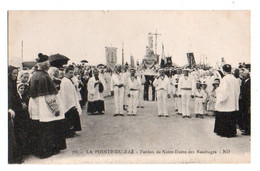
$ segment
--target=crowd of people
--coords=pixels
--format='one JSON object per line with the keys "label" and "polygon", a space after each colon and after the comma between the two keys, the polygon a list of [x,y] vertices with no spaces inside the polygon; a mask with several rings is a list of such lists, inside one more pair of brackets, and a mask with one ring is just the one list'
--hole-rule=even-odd
{"label": "crowd of people", "polygon": [[[182,70],[178,68],[172,72],[163,68],[159,69],[159,73],[152,85],[155,86],[158,104],[158,117],[169,117],[167,109],[167,98],[173,98],[174,102],[174,106],[176,113],[184,118],[192,118],[191,113],[195,114],[195,118],[204,118],[205,115],[215,115],[215,123],[214,132],[218,135],[224,137],[235,137],[237,133],[237,126],[242,131],[242,135],[250,135],[251,133],[250,123],[251,113],[251,100],[250,87],[251,89],[250,73],[248,69],[241,67],[233,69],[228,63],[219,69],[211,69],[205,70],[184,68]],[[193,108],[191,102],[195,103]]]}
{"label": "crowd of people", "polygon": [[[8,117],[9,163],[22,163],[24,156],[32,154],[42,159],[57,154],[62,150],[66,149],[66,138],[72,138],[77,131],[82,131],[80,117],[82,113],[82,108],[86,106],[88,115],[101,115],[105,114],[105,98],[113,95],[115,108],[113,117],[124,116],[135,116],[141,113],[144,107],[144,100],[158,101],[158,117],[169,117],[167,105],[171,100],[176,114],[180,115],[184,118],[191,118],[193,113],[196,118],[203,118],[207,115],[215,116],[215,123],[214,132],[218,135],[226,137],[232,137],[236,135],[237,126],[243,131],[243,135],[250,135],[250,117],[251,112],[250,89],[250,73],[248,69],[241,67],[237,69],[232,69],[231,65],[225,64],[221,69],[209,69],[205,70],[201,69],[177,68],[172,69],[162,68],[158,69],[156,75],[146,75],[143,67],[126,66],[116,65],[113,71],[109,68],[73,64],[60,69],[51,66],[47,56],[40,53],[36,59],[37,65],[30,70],[23,69],[12,66],[8,66]],[[191,102],[194,102],[194,108],[191,108]]]}

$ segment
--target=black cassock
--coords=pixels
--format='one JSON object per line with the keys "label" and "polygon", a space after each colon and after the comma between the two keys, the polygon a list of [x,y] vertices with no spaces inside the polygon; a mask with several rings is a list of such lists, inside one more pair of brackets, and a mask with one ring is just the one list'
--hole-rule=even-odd
{"label": "black cassock", "polygon": [[[45,158],[58,153],[62,150],[66,149],[65,132],[64,133],[65,127],[65,121],[63,118],[62,120],[58,120],[46,122],[41,122],[38,120],[31,120],[31,129],[33,130],[31,133],[32,141],[31,146],[33,153],[41,158]],[[36,97],[50,95],[57,94],[58,92],[54,83],[47,72],[42,70],[37,70],[33,75],[30,80],[29,87],[30,85],[30,97]]]}
{"label": "black cassock", "polygon": [[251,88],[251,79],[247,79],[242,81],[241,90],[241,98],[239,102],[240,112],[239,125],[241,130],[245,131],[245,133],[250,134],[251,132],[251,125],[250,127],[251,119],[251,92],[250,94]]}
{"label": "black cassock", "polygon": [[[91,101],[91,102],[89,101],[88,103],[87,112],[91,114],[94,114],[95,112],[99,112],[97,113],[102,114],[103,111],[105,111],[105,107],[104,102],[103,100],[97,100],[95,101]],[[98,86],[99,93],[102,93],[104,91],[104,87],[102,83],[95,83],[94,87]],[[95,80],[99,80],[99,79],[98,75],[96,78],[95,76]]]}

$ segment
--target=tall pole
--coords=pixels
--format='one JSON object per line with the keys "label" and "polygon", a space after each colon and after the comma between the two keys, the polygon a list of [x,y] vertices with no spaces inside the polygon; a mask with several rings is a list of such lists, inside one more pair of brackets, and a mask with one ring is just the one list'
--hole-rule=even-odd
{"label": "tall pole", "polygon": [[158,34],[157,31],[157,29],[155,35],[154,33],[155,37],[155,55],[157,55],[157,36],[161,35],[162,34]]}
{"label": "tall pole", "polygon": [[165,60],[164,45],[163,43],[162,45],[162,52],[161,59]]}
{"label": "tall pole", "polygon": [[162,34],[158,34],[157,31],[156,29],[156,32],[154,34],[150,33],[148,34],[155,35],[155,55],[157,55],[157,36],[160,36]]}
{"label": "tall pole", "polygon": [[122,43],[122,67],[124,64],[124,43]]}
{"label": "tall pole", "polygon": [[23,62],[23,40],[21,43],[21,59]]}

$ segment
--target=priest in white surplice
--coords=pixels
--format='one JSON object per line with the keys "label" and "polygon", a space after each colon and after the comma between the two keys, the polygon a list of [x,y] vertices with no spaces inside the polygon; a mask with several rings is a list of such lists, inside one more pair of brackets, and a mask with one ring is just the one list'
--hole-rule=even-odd
{"label": "priest in white surplice", "polygon": [[231,73],[231,69],[232,71],[231,65],[227,64],[226,63],[223,67],[224,75],[226,75],[221,79],[219,87],[216,90],[216,103],[215,107],[216,111],[215,115],[216,115],[215,125],[214,132],[218,135],[226,137],[232,137],[236,136],[236,122],[239,108],[239,104],[240,86],[238,81]]}
{"label": "priest in white surplice", "polygon": [[62,150],[66,149],[66,144],[64,130],[64,112],[64,106],[59,96],[55,85],[47,71],[50,65],[49,58],[48,56],[41,53],[39,53],[36,60],[38,68],[34,73],[30,79],[29,86],[29,92],[30,98],[28,108],[31,120],[30,123],[31,130],[30,131],[31,136],[30,141],[31,141],[30,146],[32,153],[41,158],[41,159],[46,158],[58,153]]}
{"label": "priest in white surplice", "polygon": [[104,96],[106,88],[106,83],[103,77],[99,75],[99,71],[95,68],[93,71],[93,76],[89,79],[88,84],[88,113],[93,114],[96,112],[98,112],[98,114],[104,114],[105,109],[104,100]]}
{"label": "priest in white surplice", "polygon": [[75,131],[81,131],[81,126],[79,114],[80,116],[82,112],[81,107],[79,103],[79,95],[78,97],[76,86],[72,80],[74,68],[71,64],[70,66],[66,67],[65,70],[65,76],[62,80],[61,82],[59,94],[63,104],[65,108],[65,114],[66,122],[67,130],[66,128],[67,137],[73,137],[75,133]]}

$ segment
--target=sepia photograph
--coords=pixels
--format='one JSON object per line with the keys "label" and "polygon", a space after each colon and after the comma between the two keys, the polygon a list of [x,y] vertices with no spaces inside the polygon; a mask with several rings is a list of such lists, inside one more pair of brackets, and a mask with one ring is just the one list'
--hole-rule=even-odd
{"label": "sepia photograph", "polygon": [[155,164],[192,164],[251,163],[251,10],[245,10],[55,10],[7,10],[8,48],[8,138],[8,164]]}

